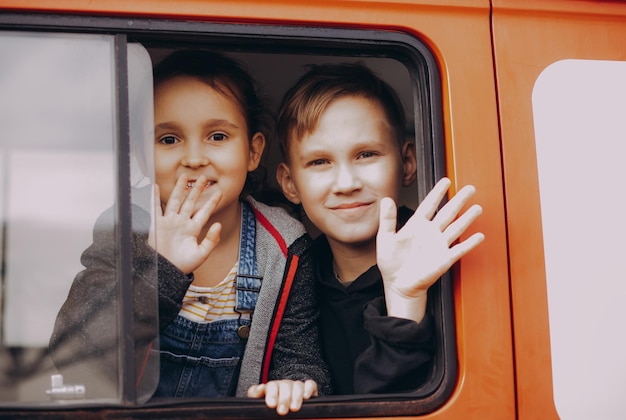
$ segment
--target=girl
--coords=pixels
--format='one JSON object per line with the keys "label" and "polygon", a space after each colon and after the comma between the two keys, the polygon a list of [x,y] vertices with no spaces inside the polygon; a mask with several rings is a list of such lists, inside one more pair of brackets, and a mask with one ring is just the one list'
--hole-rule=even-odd
{"label": "girl", "polygon": [[[162,205],[156,215],[156,231],[147,235],[147,244],[158,251],[158,277],[160,348],[160,377],[153,398],[203,396],[243,396],[252,385],[273,380],[263,388],[268,405],[282,414],[299,409],[303,399],[329,391],[328,372],[320,357],[316,323],[317,313],[309,252],[309,240],[302,225],[281,209],[266,206],[249,197],[261,180],[257,174],[265,144],[263,107],[258,98],[252,78],[233,60],[214,53],[184,50],[166,57],[154,70],[155,166],[156,197]],[[51,344],[52,351],[59,346],[80,307],[102,271],[95,259],[93,264],[83,255],[86,269],[77,276],[67,301],[59,314]],[[141,307],[141,284],[150,280],[136,266],[135,303]],[[135,337],[147,342],[150,334],[142,332],[141,326],[149,323],[135,320]],[[89,257],[103,251],[95,244],[84,253]],[[135,253],[141,256],[146,243],[138,240]],[[147,347],[139,342],[138,349]]]}

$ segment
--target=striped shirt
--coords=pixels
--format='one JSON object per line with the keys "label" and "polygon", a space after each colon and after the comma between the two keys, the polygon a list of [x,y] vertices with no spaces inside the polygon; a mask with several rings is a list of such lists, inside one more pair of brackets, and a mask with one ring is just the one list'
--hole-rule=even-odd
{"label": "striped shirt", "polygon": [[[231,269],[226,277],[217,285],[213,287],[199,287],[194,285],[190,285],[185,295],[180,315],[189,320],[199,323],[207,323],[217,320],[238,319],[241,315],[234,310],[236,301],[235,279],[237,274],[238,266],[237,262]],[[249,319],[249,314],[242,314],[241,319]]]}

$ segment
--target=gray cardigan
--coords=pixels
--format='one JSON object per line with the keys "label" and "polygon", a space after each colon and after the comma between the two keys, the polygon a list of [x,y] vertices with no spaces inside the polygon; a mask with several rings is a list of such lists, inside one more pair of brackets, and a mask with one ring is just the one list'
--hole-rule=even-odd
{"label": "gray cardigan", "polygon": [[[272,379],[315,380],[322,395],[330,393],[329,371],[321,357],[318,328],[318,311],[310,250],[310,240],[301,224],[280,208],[267,206],[250,198],[245,199],[253,208],[257,220],[256,243],[257,265],[263,280],[242,362],[236,396],[245,396],[249,386]],[[119,349],[117,323],[117,250],[112,211],[107,211],[98,220],[95,227],[93,244],[83,252],[81,261],[85,268],[75,278],[66,301],[58,314],[49,347],[55,366],[66,375],[65,382],[86,384],[88,398],[92,389],[98,389],[97,397],[117,395]],[[140,206],[134,205],[132,221],[133,233],[133,294],[134,314],[133,325],[138,402],[148,400],[158,380],[158,355],[150,351],[158,342],[158,335],[178,314],[186,291],[192,280],[147,245],[149,214]],[[275,315],[282,312],[280,319]]]}

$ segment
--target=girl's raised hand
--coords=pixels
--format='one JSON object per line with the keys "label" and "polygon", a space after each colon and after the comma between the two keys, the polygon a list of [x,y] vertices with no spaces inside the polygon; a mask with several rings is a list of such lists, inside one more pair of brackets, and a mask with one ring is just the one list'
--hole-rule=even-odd
{"label": "girl's raised hand", "polygon": [[[156,207],[156,232],[150,231],[148,243],[185,274],[191,273],[201,265],[215,248],[219,242],[221,227],[219,223],[212,224],[203,239],[199,240],[202,231],[222,197],[222,193],[218,191],[214,194],[196,211],[196,206],[207,180],[205,176],[200,176],[188,192],[186,188],[188,180],[187,175],[182,175],[178,180],[166,205],[164,211],[159,204]],[[157,203],[161,203],[159,189],[155,185],[155,199]]]}
{"label": "girl's raised hand", "polygon": [[461,210],[476,191],[472,185],[463,188],[437,212],[439,205],[445,196],[451,183],[449,179],[443,178],[435,186],[419,206],[413,215],[400,230],[396,232],[397,209],[395,203],[389,198],[384,198],[380,204],[380,223],[377,238],[377,263],[383,278],[388,315],[410,319],[420,322],[426,311],[427,289],[457,261],[483,241],[484,237],[483,233],[476,233],[462,241],[455,243],[476,218],[483,212],[479,205],[473,205],[461,215]]}

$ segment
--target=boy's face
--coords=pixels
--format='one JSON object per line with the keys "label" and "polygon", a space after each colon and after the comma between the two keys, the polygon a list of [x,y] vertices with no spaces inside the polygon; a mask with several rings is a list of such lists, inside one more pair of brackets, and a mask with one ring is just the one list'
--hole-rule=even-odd
{"label": "boy's face", "polygon": [[407,142],[400,148],[386,119],[382,108],[377,102],[361,97],[345,97],[334,101],[321,116],[317,127],[302,139],[291,142],[289,151],[290,165],[282,164],[278,167],[277,178],[287,198],[294,203],[301,203],[311,222],[333,242],[345,245],[364,245],[375,240],[379,222],[379,201],[384,197],[391,197],[397,202],[402,185],[409,185],[415,179],[416,173],[415,149],[412,143]]}

